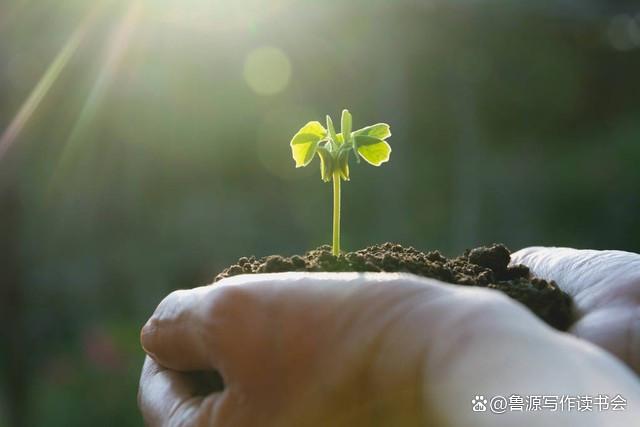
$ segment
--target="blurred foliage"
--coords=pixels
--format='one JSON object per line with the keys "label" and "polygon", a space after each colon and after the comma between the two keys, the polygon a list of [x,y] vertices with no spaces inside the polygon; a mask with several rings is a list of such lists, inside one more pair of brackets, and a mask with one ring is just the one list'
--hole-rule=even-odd
{"label": "blurred foliage", "polygon": [[501,241],[513,249],[534,244],[640,250],[640,167],[640,9],[635,1],[451,1],[155,0],[52,1],[4,0],[0,5],[0,193],[1,312],[3,324],[10,326],[0,343],[0,425],[134,425],[141,423],[136,407],[137,379],[142,360],[137,331],[160,300],[170,290],[208,282],[224,266],[240,256],[299,252],[331,241],[331,188],[317,179],[316,168],[294,169],[288,144],[290,135],[311,118],[320,120],[346,106],[356,115],[355,127],[384,120],[392,125],[393,160],[382,170],[360,166],[343,194],[343,247],[348,250],[387,240],[453,254],[478,244]]}

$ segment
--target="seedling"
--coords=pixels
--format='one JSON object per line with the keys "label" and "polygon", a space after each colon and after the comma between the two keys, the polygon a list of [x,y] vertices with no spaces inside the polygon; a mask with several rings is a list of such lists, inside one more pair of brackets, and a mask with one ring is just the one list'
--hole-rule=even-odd
{"label": "seedling", "polygon": [[310,121],[295,134],[290,143],[296,168],[308,166],[317,153],[320,159],[321,178],[325,182],[333,181],[333,232],[332,251],[333,255],[338,256],[340,252],[340,226],[341,180],[350,181],[349,170],[349,157],[352,152],[359,164],[361,157],[371,165],[378,166],[389,160],[391,149],[386,140],[391,134],[389,125],[385,123],[379,123],[352,132],[352,116],[346,108],[342,111],[341,122],[341,133],[337,134],[330,116],[326,116],[326,130],[319,121]]}

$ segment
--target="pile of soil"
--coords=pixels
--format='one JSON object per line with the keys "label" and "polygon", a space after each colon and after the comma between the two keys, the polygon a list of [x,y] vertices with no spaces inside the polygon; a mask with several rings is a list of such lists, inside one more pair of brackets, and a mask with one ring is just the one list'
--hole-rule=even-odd
{"label": "pile of soil", "polygon": [[331,246],[322,246],[303,255],[295,255],[288,257],[273,255],[261,258],[251,257],[243,257],[220,273],[214,280],[218,281],[231,275],[296,271],[317,272],[406,272],[459,285],[484,287],[499,290],[526,306],[540,318],[555,328],[564,331],[570,326],[574,319],[571,298],[559,288],[555,282],[533,277],[528,268],[523,265],[509,266],[510,252],[504,245],[499,244],[467,250],[461,256],[449,259],[435,251],[424,253],[411,247],[406,248],[398,244],[387,243],[380,245],[375,245],[355,252],[343,253],[336,257],[331,252]]}

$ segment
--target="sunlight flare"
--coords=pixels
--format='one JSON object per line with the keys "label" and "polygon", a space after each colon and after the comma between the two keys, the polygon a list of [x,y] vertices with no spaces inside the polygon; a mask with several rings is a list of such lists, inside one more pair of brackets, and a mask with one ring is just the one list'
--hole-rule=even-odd
{"label": "sunlight flare", "polygon": [[79,46],[87,30],[90,21],[94,14],[90,13],[88,17],[83,22],[71,35],[46,70],[27,98],[0,137],[0,160],[1,160],[27,123],[34,112],[40,104],[60,75]]}

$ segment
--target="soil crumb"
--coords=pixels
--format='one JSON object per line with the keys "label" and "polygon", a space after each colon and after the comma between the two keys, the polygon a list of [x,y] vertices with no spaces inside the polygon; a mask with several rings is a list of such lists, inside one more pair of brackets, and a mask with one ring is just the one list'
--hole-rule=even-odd
{"label": "soil crumb", "polygon": [[510,252],[503,244],[495,244],[464,251],[463,255],[450,259],[445,257],[438,251],[422,252],[414,248],[392,243],[371,246],[355,252],[343,253],[336,257],[331,252],[331,247],[326,245],[312,250],[303,255],[294,255],[289,257],[274,255],[261,258],[251,257],[243,257],[216,276],[215,281],[234,275],[294,271],[319,272],[406,272],[459,285],[485,287],[499,290],[526,306],[540,318],[553,327],[560,330],[567,330],[574,320],[572,299],[559,288],[555,282],[533,277],[528,268],[523,265],[509,266]]}

